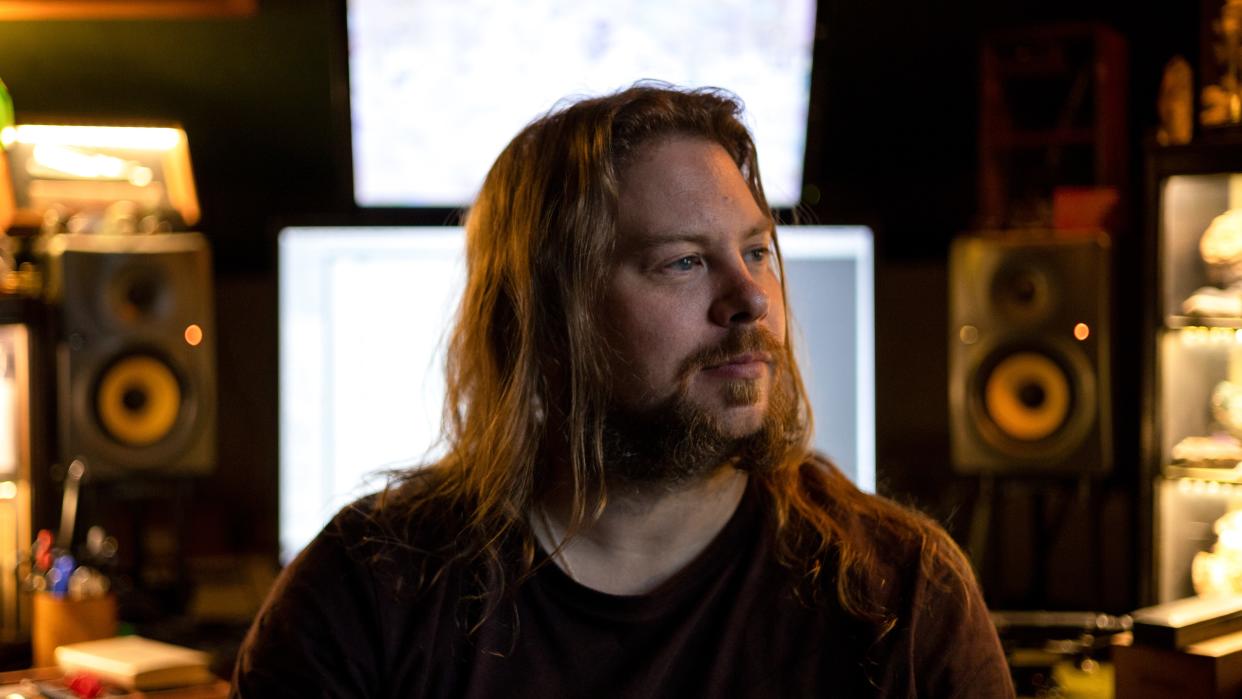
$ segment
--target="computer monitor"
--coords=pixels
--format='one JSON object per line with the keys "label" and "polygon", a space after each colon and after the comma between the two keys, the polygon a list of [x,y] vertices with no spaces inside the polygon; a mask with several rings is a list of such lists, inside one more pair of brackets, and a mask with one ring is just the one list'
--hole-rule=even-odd
{"label": "computer monitor", "polygon": [[[464,279],[464,233],[460,227],[291,227],[279,235],[280,412],[280,543],[286,562],[312,538],[342,505],[383,485],[382,473],[391,468],[410,467],[435,459],[444,389],[443,352]],[[864,227],[781,227],[778,233],[785,262],[795,349],[815,414],[815,444],[864,490],[875,490],[873,247],[871,231]]]}
{"label": "computer monitor", "polygon": [[641,79],[658,79],[685,86],[712,86],[727,88],[746,100],[745,118],[755,135],[768,198],[774,207],[789,208],[800,202],[815,35],[816,0],[637,0],[629,3],[598,0],[549,0],[517,3],[475,0],[347,0],[347,55],[355,201],[362,207],[458,207],[472,201],[488,168],[510,138],[523,126],[567,96],[609,93]]}

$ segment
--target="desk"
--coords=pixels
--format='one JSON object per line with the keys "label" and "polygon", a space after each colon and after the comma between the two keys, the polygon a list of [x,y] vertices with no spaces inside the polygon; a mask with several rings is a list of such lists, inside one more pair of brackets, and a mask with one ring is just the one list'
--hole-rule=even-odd
{"label": "desk", "polygon": [[[123,694],[105,694],[99,699],[227,699],[230,689],[230,683],[224,680],[217,680],[211,684],[162,690],[156,690]],[[0,672],[0,685],[10,685],[19,684],[24,680],[41,681],[59,681],[64,675],[58,668],[32,668],[34,669]]]}

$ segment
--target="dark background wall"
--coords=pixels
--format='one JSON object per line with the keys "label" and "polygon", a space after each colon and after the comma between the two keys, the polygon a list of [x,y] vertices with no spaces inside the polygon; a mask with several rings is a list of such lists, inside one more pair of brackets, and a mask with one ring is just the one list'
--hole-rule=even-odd
{"label": "dark background wall", "polygon": [[[277,491],[276,316],[274,233],[279,221],[351,215],[339,51],[343,12],[337,0],[260,0],[260,12],[252,18],[179,21],[0,22],[0,76],[10,87],[21,119],[47,115],[174,119],[188,131],[204,216],[199,228],[209,236],[215,249],[221,406],[219,472],[195,486],[191,554],[254,552],[275,556]],[[810,125],[807,177],[823,197],[810,211],[822,223],[868,223],[877,231],[877,402],[878,468],[881,491],[923,507],[963,537],[977,484],[953,476],[948,466],[945,273],[947,241],[971,226],[975,208],[978,113],[978,40],[989,29],[1068,20],[1105,21],[1129,40],[1134,192],[1140,192],[1140,138],[1153,126],[1155,93],[1164,61],[1179,51],[1195,62],[1199,14],[1198,4],[1165,0],[1144,6],[1112,0],[929,3],[910,0],[886,3],[820,0],[821,49],[816,57],[814,121]],[[1128,607],[1134,602],[1133,549],[1119,542],[1103,552],[1109,572],[1082,573],[1081,567],[1103,563],[1072,562],[1059,587],[1041,601],[1048,606]],[[990,562],[993,600],[1006,605],[1037,601],[1025,587],[1032,571],[1022,526],[1009,526]],[[1116,527],[1133,526],[1131,499],[1138,450],[1121,447],[1116,482],[1102,489]],[[1096,523],[1070,506],[1061,551],[1077,551]],[[1103,593],[1087,600],[1076,594],[1075,578],[1094,574]],[[1119,231],[1121,260],[1127,260],[1137,231]],[[1119,333],[1119,343],[1140,341],[1132,327]],[[1138,415],[1122,410],[1118,422],[1137,423]],[[1136,369],[1116,377],[1137,385]],[[1137,221],[1140,201],[1129,202]]]}

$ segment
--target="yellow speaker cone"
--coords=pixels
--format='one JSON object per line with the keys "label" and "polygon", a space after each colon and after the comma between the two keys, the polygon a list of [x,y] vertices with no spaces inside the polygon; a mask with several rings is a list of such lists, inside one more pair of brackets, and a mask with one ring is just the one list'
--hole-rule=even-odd
{"label": "yellow speaker cone", "polygon": [[157,442],[166,436],[176,423],[180,412],[181,394],[179,383],[167,364],[148,356],[132,356],[114,363],[102,377],[96,399],[98,415],[103,426],[117,440],[133,446],[145,446]]}
{"label": "yellow speaker cone", "polygon": [[1020,352],[1007,357],[996,366],[987,378],[984,395],[986,413],[1006,437],[1024,441],[1036,441],[1054,434],[1065,422],[1070,410],[1070,387],[1066,375],[1059,365],[1044,355],[1033,352]]}

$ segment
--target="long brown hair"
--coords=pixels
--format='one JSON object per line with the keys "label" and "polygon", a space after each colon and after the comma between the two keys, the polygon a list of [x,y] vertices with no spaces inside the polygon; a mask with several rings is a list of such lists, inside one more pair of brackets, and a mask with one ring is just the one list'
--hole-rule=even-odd
{"label": "long brown hair", "polygon": [[[385,493],[384,505],[408,513],[453,511],[462,520],[450,556],[471,561],[492,603],[530,568],[535,546],[526,518],[546,487],[549,465],[555,459],[571,473],[574,505],[570,531],[601,511],[606,499],[602,444],[608,396],[610,360],[598,317],[615,239],[619,178],[633,152],[652,139],[685,134],[719,143],[733,158],[762,211],[768,212],[752,138],[741,120],[743,107],[737,97],[718,89],[682,90],[663,84],[641,83],[620,92],[565,105],[532,122],[509,143],[491,169],[467,218],[467,282],[448,350],[443,458]],[[919,516],[861,492],[832,465],[810,458],[811,412],[788,338],[785,359],[800,420],[775,469],[751,475],[773,505],[779,559],[814,591],[833,581],[840,604],[854,615],[884,623],[888,612],[869,606],[867,591],[875,553],[851,540],[852,519],[925,540],[924,550],[938,546],[937,530]],[[777,262],[784,285],[783,266],[777,246]],[[522,552],[517,560],[505,559],[515,550]],[[834,554],[837,566],[823,565]]]}

